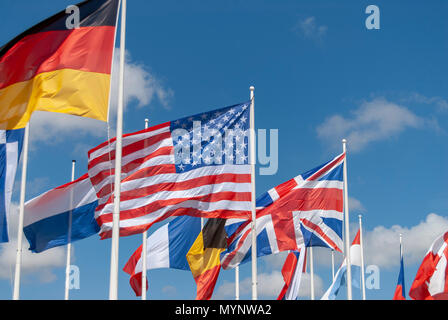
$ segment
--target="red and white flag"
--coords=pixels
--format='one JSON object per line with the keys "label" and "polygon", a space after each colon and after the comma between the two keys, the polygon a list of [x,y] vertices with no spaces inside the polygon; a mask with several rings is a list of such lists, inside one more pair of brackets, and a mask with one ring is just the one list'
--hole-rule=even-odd
{"label": "red and white flag", "polygon": [[[248,158],[249,154],[249,102],[244,103],[196,115],[165,123],[134,133],[123,135],[122,146],[122,168],[120,202],[120,237],[141,233],[157,222],[172,216],[188,215],[209,218],[236,218],[249,219],[251,214],[251,171]],[[111,238],[113,217],[114,198],[115,138],[89,151],[88,173],[99,200],[95,215],[97,222],[101,228],[100,235],[102,239]]]}
{"label": "red and white flag", "polygon": [[448,232],[445,232],[443,235],[436,239],[425,256],[421,265],[417,272],[417,274],[410,290],[409,295],[413,300],[443,300],[448,299],[448,271],[447,267],[448,247]]}

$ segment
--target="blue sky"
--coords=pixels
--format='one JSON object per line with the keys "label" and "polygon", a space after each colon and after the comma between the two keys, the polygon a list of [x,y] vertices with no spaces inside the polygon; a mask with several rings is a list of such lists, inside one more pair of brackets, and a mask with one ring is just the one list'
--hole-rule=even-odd
{"label": "blue sky", "polygon": [[[154,1],[128,0],[126,94],[128,99],[124,119],[124,133],[143,129],[145,117],[155,124],[248,100],[250,86],[255,85],[255,121],[258,128],[279,130],[279,169],[274,176],[257,176],[257,194],[328,160],[341,151],[341,138],[348,138],[348,173],[352,223],[356,224],[358,214],[363,214],[367,265],[374,264],[380,267],[380,290],[367,290],[367,297],[373,299],[390,299],[393,295],[399,269],[398,233],[404,234],[406,286],[408,290],[424,254],[438,234],[448,229],[447,171],[445,166],[448,153],[446,144],[448,109],[447,83],[448,22],[444,14],[448,8],[446,1],[347,1]],[[31,139],[27,200],[70,180],[71,160],[77,159],[77,177],[87,171],[87,151],[107,139],[106,125],[95,121],[50,114],[34,114],[31,123]],[[74,244],[74,262],[80,269],[80,289],[70,291],[72,299],[107,299],[109,286],[110,242],[94,236]],[[63,299],[65,248],[57,248],[40,257],[27,253],[21,294],[24,299]],[[0,36],[0,43],[5,43],[25,29],[74,2],[65,0],[17,1],[5,0],[0,3],[0,20],[3,26]],[[149,275],[149,299],[194,299],[195,285],[190,272],[174,270],[150,270]],[[279,275],[282,261],[273,256],[259,260],[260,280],[273,284],[259,289],[261,298],[275,298],[281,286]],[[1,244],[0,299],[10,299],[15,247]],[[329,251],[317,250],[315,264],[319,297],[330,284]],[[120,270],[141,242],[141,236],[131,236],[120,240]],[[215,289],[216,297],[232,299],[233,271],[223,271]],[[372,3],[380,8],[380,30],[366,30],[364,9]],[[128,275],[119,271],[119,299],[136,299],[128,283]],[[250,276],[250,265],[241,267],[242,298],[250,298],[250,288],[244,286]],[[13,201],[18,204],[19,172]],[[111,128],[115,127],[115,119],[112,111]],[[355,288],[355,299],[360,297]]]}

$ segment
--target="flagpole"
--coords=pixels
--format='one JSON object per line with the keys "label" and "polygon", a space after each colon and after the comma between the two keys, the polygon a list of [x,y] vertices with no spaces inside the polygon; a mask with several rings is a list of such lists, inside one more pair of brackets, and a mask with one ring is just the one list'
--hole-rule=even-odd
{"label": "flagpole", "polygon": [[[147,231],[146,229],[143,233],[142,246],[142,290],[141,299],[146,301],[147,297],[147,292],[146,294],[147,289],[146,285],[147,273]],[[149,125],[149,119],[145,119],[145,129],[147,129]]]}
{"label": "flagpole", "polygon": [[[67,250],[66,265],[66,269],[65,276],[66,274],[65,283],[65,300],[69,300],[69,279],[71,260],[71,240],[72,218],[72,211],[71,209],[69,213],[68,232]],[[76,160],[72,160],[71,180],[72,182],[74,181],[75,173],[75,168]],[[71,190],[70,199],[70,207],[74,206],[73,205],[73,190]]]}
{"label": "flagpole", "polygon": [[343,151],[345,155],[344,163],[343,167],[344,201],[344,218],[345,226],[344,224],[345,234],[345,254],[346,264],[347,270],[346,268],[347,282],[347,300],[352,300],[352,289],[351,266],[350,256],[349,231],[349,217],[348,200],[347,177],[347,159],[346,146],[347,140],[343,138],[342,142],[343,146]]}
{"label": "flagpole", "polygon": [[118,267],[119,243],[120,203],[121,164],[122,156],[122,140],[124,89],[124,74],[125,52],[126,13],[126,0],[121,0],[121,24],[120,47],[120,60],[119,75],[118,98],[117,118],[116,153],[114,183],[114,200],[113,223],[112,232],[111,255],[110,279],[109,298],[111,300],[118,300]]}
{"label": "flagpole", "polygon": [[20,294],[20,278],[21,274],[22,252],[23,231],[24,209],[25,200],[26,184],[27,169],[28,157],[29,133],[29,122],[25,128],[24,136],[23,149],[23,160],[22,164],[21,185],[20,196],[19,213],[19,217],[17,239],[16,263],[15,268],[15,275],[13,295],[13,300],[19,300]]}
{"label": "flagpole", "polygon": [[335,270],[334,255],[334,251],[332,248],[331,252],[331,256],[332,268],[332,280],[334,281],[335,274]]}
{"label": "flagpole", "polygon": [[359,215],[359,221],[360,239],[361,259],[361,281],[362,299],[365,300],[366,300],[365,280],[364,265],[364,259],[363,240],[362,221],[362,215]]}
{"label": "flagpole", "polygon": [[254,86],[250,86],[250,97],[251,101],[250,110],[250,155],[251,177],[251,195],[252,231],[252,245],[251,249],[252,271],[252,300],[257,300],[257,245],[256,240],[257,236],[256,231],[256,208],[255,175],[255,165],[256,161],[255,146],[255,132],[254,109]]}
{"label": "flagpole", "polygon": [[239,294],[239,266],[236,266],[235,271],[235,300],[239,300],[240,299]]}
{"label": "flagpole", "polygon": [[311,247],[309,247],[310,259],[310,278],[311,286],[311,300],[315,300],[314,280],[314,270],[313,253],[313,248]]}
{"label": "flagpole", "polygon": [[402,234],[399,234],[400,246],[400,261],[401,261],[403,256],[402,243]]}

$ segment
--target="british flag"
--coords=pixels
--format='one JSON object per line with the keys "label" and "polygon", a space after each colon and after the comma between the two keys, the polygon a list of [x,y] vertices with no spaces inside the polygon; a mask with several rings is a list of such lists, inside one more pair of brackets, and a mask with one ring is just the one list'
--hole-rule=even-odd
{"label": "british flag", "polygon": [[[289,250],[297,251],[301,246],[319,246],[328,247],[340,252],[343,245],[342,236],[343,208],[343,164],[345,160],[345,152],[326,163],[283,183],[267,192],[257,199],[256,227],[257,237],[257,257]],[[229,243],[228,248],[222,255],[222,265],[224,269],[231,269],[242,263],[249,261],[251,257],[251,220],[229,219],[226,225],[226,230],[229,236]]]}
{"label": "british flag", "polygon": [[[250,101],[243,103],[165,123],[134,133],[123,135],[122,144],[122,169],[120,201],[120,235],[125,236],[143,232],[153,224],[171,216],[186,215],[210,218],[249,218],[251,213],[251,170],[248,157]],[[96,212],[96,220],[101,228],[100,235],[102,239],[111,237],[112,228],[115,155],[115,137],[89,151],[88,173],[97,194],[99,202]]]}

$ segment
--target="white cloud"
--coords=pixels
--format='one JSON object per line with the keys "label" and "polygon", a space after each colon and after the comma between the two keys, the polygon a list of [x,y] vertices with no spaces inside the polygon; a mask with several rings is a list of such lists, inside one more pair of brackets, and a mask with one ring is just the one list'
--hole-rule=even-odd
{"label": "white cloud", "polygon": [[438,111],[444,111],[448,110],[448,101],[440,97],[436,96],[432,97],[428,97],[418,93],[413,93],[407,98],[402,100],[407,101],[414,102],[429,105],[433,105],[437,107]]}
{"label": "white cloud", "polygon": [[162,289],[162,293],[166,294],[165,295],[173,297],[173,296],[177,295],[177,291],[176,287],[168,285],[168,286],[163,287]]}
{"label": "white cloud", "polygon": [[388,228],[383,226],[377,226],[371,231],[364,232],[364,243],[365,259],[367,264],[375,264],[381,267],[391,267],[399,265],[399,236],[401,233],[403,237],[404,259],[406,264],[420,263],[433,241],[441,234],[448,230],[448,217],[441,216],[434,213],[429,213],[424,220],[415,226],[409,227],[405,227],[398,225],[394,225]]}
{"label": "white cloud", "polygon": [[322,140],[333,144],[337,143],[339,147],[342,138],[348,139],[348,145],[351,151],[359,151],[366,147],[369,143],[377,141],[385,140],[398,135],[408,128],[418,128],[425,124],[426,120],[417,116],[411,111],[405,107],[393,103],[381,98],[376,99],[362,103],[360,107],[352,112],[351,117],[344,117],[340,115],[335,115],[325,120],[322,124],[317,127],[317,131],[318,137]]}
{"label": "white cloud", "polygon": [[[88,135],[96,137],[107,137],[107,124],[101,121],[64,114],[45,112],[34,112],[30,124],[30,137],[31,141],[39,141],[47,143],[58,143],[68,136],[84,136]],[[125,62],[125,84],[124,93],[125,107],[132,102],[136,102],[138,108],[150,105],[156,96],[164,108],[169,108],[169,104],[173,94],[172,90],[164,87],[162,83],[155,75],[148,71],[148,67],[143,64],[132,61],[130,53],[127,51]],[[110,123],[113,128],[115,121],[117,104],[119,59],[119,50],[115,50],[116,54],[114,57],[112,70],[111,103],[109,115]]]}
{"label": "white cloud", "polygon": [[312,16],[300,20],[296,25],[294,28],[294,30],[305,38],[311,39],[315,41],[321,41],[324,36],[325,36],[328,29],[327,26],[323,25],[318,25],[314,16]]}
{"label": "white cloud", "polygon": [[[124,98],[126,107],[132,101],[137,101],[137,107],[142,107],[150,104],[156,96],[164,108],[170,109],[169,103],[173,95],[173,90],[164,87],[160,79],[159,79],[147,69],[149,68],[143,64],[132,61],[130,52],[126,51],[125,60]],[[111,99],[111,110],[114,114],[117,106],[119,78],[118,77],[120,53],[119,54],[119,49],[116,49],[113,61],[112,74]]]}
{"label": "white cloud", "polygon": [[[23,238],[22,255],[22,262],[21,273],[25,281],[31,278],[31,276],[41,282],[51,282],[55,280],[56,276],[53,272],[54,267],[55,268],[65,267],[66,251],[65,247],[57,247],[38,254],[32,252],[28,250],[29,245],[25,237]],[[12,203],[8,222],[9,224],[9,232],[10,242],[1,244],[0,249],[0,278],[13,280],[15,267],[17,244],[18,212],[18,206]]]}
{"label": "white cloud", "polygon": [[355,211],[353,212],[358,212],[363,213],[361,212],[366,212],[366,210],[361,202],[357,199],[353,197],[349,197],[348,199],[349,207],[350,212]]}
{"label": "white cloud", "polygon": [[[257,292],[260,297],[268,299],[276,299],[284,285],[284,281],[280,271],[275,270],[269,273],[259,273],[257,276],[258,287],[257,285]],[[214,299],[226,299],[235,297],[235,282],[224,281],[222,285],[215,290]],[[302,276],[299,292],[299,297],[305,298],[309,298],[311,293],[311,278],[309,274],[305,272]],[[239,287],[240,289],[240,296],[246,295],[250,295],[252,291],[252,278],[248,277],[240,281]],[[315,296],[317,300],[323,293],[323,280],[315,273],[314,278]]]}

